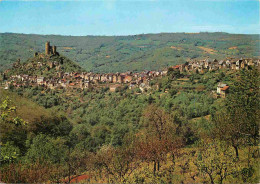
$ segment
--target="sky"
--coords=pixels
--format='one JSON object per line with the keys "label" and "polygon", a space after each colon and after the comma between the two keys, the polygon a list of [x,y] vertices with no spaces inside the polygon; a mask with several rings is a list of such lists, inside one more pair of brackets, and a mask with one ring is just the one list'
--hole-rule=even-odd
{"label": "sky", "polygon": [[0,32],[44,34],[69,35],[77,36],[94,35],[130,35],[148,33],[177,32],[224,32],[241,34],[260,34],[259,0],[94,0],[72,0],[43,0],[39,1],[35,0],[0,0]]}

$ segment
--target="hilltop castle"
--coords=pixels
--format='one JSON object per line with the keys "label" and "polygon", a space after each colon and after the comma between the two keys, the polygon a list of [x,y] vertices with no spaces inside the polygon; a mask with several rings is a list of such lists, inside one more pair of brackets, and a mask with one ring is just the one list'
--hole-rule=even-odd
{"label": "hilltop castle", "polygon": [[34,53],[34,57],[40,56],[38,57],[44,58],[46,56],[51,56],[58,55],[59,57],[59,54],[56,50],[56,46],[54,45],[55,46],[50,46],[50,42],[48,40],[45,44],[45,53],[40,53],[36,52]]}
{"label": "hilltop castle", "polygon": [[45,54],[48,55],[56,55],[57,54],[56,50],[56,46],[54,45],[55,46],[50,46],[50,42],[48,40],[45,44]]}

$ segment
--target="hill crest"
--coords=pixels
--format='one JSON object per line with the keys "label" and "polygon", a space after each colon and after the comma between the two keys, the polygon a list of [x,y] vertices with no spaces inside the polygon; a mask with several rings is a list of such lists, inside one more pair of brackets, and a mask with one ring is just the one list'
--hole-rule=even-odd
{"label": "hill crest", "polygon": [[50,46],[50,42],[46,42],[46,44],[45,53],[41,53],[35,52],[33,57],[28,59],[26,62],[22,63],[21,62],[19,58],[13,65],[11,69],[5,71],[6,76],[25,74],[23,75],[36,76],[41,76],[49,78],[54,78],[57,74],[62,73],[68,72],[83,71],[83,69],[78,65],[72,61],[65,57],[60,55],[56,50],[56,46]]}
{"label": "hill crest", "polygon": [[[147,70],[157,70],[166,67],[185,63],[185,61],[192,59],[202,59],[208,57],[212,59],[223,59],[227,57],[240,58],[250,58],[259,56],[259,35],[228,34],[226,33],[201,33],[197,34],[175,33],[146,34],[126,36],[69,36],[47,35],[40,35],[12,34],[0,34],[1,45],[0,46],[0,71],[10,68],[17,58],[21,58],[21,62],[25,62],[29,58],[37,51],[44,52],[43,44],[50,40],[55,44],[60,54],[72,59],[88,72],[101,73],[111,73],[131,71],[136,72]],[[174,48],[182,48],[180,49],[172,49]],[[208,51],[215,51],[213,52],[206,52]]]}

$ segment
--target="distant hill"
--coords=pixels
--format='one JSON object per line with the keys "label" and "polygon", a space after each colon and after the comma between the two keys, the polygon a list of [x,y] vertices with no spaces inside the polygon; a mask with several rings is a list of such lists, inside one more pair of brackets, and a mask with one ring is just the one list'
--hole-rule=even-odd
{"label": "distant hill", "polygon": [[7,33],[2,33],[0,36],[0,71],[10,68],[15,61],[19,58],[24,62],[33,55],[35,51],[44,52],[44,42],[49,41],[57,46],[57,51],[61,54],[76,62],[81,66],[88,71],[105,73],[112,72],[136,71],[149,70],[156,70],[171,65],[182,63],[189,59],[210,57],[219,59],[229,57],[259,57],[259,46],[260,42],[259,35],[250,35],[219,33],[173,33],[147,34],[127,36],[70,36],[48,35],[21,34]]}

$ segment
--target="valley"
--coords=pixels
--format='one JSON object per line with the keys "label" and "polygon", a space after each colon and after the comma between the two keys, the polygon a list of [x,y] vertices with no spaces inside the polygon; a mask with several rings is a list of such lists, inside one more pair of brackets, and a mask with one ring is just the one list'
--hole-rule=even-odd
{"label": "valley", "polygon": [[[256,129],[259,118],[259,58],[232,58],[228,57],[220,60],[208,58],[188,60],[177,65],[169,66],[161,70],[149,70],[138,72],[129,71],[121,73],[100,73],[88,72],[80,66],[61,54],[59,49],[47,42],[44,52],[35,52],[33,57],[22,63],[18,58],[11,68],[6,70],[2,73],[0,82],[1,144],[3,145],[1,153],[1,180],[8,182],[52,182],[123,183],[129,183],[143,182],[154,183],[167,182],[188,183],[213,182],[234,183],[244,181],[255,183],[259,179],[258,168],[259,154],[257,146],[258,135]],[[213,171],[208,174],[207,169]],[[245,144],[247,140],[251,145]],[[251,174],[243,174],[247,171]],[[237,130],[242,133],[236,134]]]}

